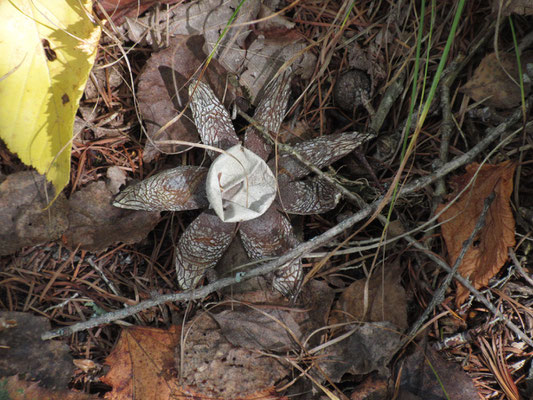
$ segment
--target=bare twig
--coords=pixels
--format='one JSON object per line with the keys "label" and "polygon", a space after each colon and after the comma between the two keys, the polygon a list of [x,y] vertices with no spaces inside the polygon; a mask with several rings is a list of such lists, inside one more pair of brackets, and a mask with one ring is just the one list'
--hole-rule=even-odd
{"label": "bare twig", "polygon": [[[442,166],[448,161],[449,143],[453,127],[453,119],[450,101],[450,85],[453,81],[453,79],[456,75],[455,70],[457,66],[456,64],[452,64],[448,70],[446,76],[443,80],[441,88],[441,96],[442,120],[440,131],[440,145],[439,158]],[[439,202],[441,197],[446,193],[444,180],[440,178],[437,182],[434,199]]]}
{"label": "bare twig", "polygon": [[426,256],[436,263],[440,268],[453,275],[453,277],[469,290],[475,297],[479,301],[483,303],[491,312],[495,317],[503,321],[507,327],[511,330],[522,340],[526,342],[529,346],[533,347],[533,340],[528,335],[523,332],[513,323],[504,316],[483,294],[473,287],[471,283],[465,278],[453,272],[452,268],[443,260],[413,238],[409,237],[405,237],[408,242],[416,248],[424,251]]}
{"label": "bare twig", "polygon": [[398,97],[402,92],[404,88],[404,82],[406,73],[403,71],[394,82],[390,84],[386,90],[380,103],[378,108],[375,113],[372,117],[369,127],[370,131],[377,133],[381,128],[392,106],[395,102]]}
{"label": "bare twig", "polygon": [[517,270],[524,279],[533,287],[533,278],[527,274],[524,270],[513,249],[511,248],[509,251],[509,255],[515,266]]}
{"label": "bare twig", "polygon": [[495,197],[495,193],[493,191],[485,200],[483,209],[473,230],[468,239],[464,241],[459,255],[455,262],[451,271],[447,276],[442,284],[436,291],[431,301],[424,311],[423,313],[411,327],[406,337],[404,338],[403,343],[405,344],[411,341],[418,332],[418,331],[424,322],[429,316],[433,312],[434,308],[444,300],[445,292],[451,283],[452,279],[455,275],[474,239],[485,224],[487,212]]}

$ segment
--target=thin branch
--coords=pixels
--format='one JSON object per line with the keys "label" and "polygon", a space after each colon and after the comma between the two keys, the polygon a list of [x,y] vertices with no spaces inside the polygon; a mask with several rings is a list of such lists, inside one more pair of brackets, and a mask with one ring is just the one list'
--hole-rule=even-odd
{"label": "thin branch", "polygon": [[469,290],[474,295],[476,299],[484,304],[491,312],[495,317],[503,321],[507,327],[511,330],[522,340],[526,342],[529,346],[533,347],[533,340],[528,335],[523,332],[513,323],[509,320],[489,301],[486,298],[483,294],[473,287],[469,280],[453,272],[451,267],[439,257],[433,253],[423,245],[411,237],[406,237],[406,240],[416,248],[424,251],[426,256],[436,263],[440,268],[453,275],[453,277]]}
{"label": "thin branch", "polygon": [[398,97],[402,92],[404,88],[404,82],[406,73],[404,70],[393,83],[389,85],[385,92],[378,108],[375,113],[372,117],[369,127],[370,131],[375,133],[379,132],[390,110]]}
{"label": "thin branch", "polygon": [[446,277],[444,281],[434,294],[431,301],[422,314],[412,326],[409,331],[408,335],[404,338],[403,343],[405,344],[411,341],[425,321],[433,311],[437,305],[441,303],[444,299],[445,292],[450,285],[452,280],[463,260],[474,239],[485,224],[486,220],[486,215],[495,197],[495,193],[493,192],[485,199],[483,209],[473,230],[468,239],[464,241],[460,253],[453,266],[450,273]]}
{"label": "thin branch", "polygon": [[509,255],[515,266],[517,270],[524,279],[533,287],[533,279],[523,268],[515,253],[512,247],[509,251]]}

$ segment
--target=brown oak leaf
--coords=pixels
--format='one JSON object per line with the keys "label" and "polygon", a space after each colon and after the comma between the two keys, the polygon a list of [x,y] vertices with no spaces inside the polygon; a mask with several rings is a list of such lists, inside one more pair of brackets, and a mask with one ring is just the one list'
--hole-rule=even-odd
{"label": "brown oak leaf", "polygon": [[[484,201],[491,193],[495,192],[495,198],[488,211],[485,224],[475,238],[458,269],[459,273],[470,280],[476,289],[485,286],[491,278],[496,274],[508,259],[508,248],[515,244],[514,230],[515,224],[509,201],[513,188],[513,174],[517,164],[507,161],[496,165],[484,165],[480,168],[478,163],[473,163],[467,166],[465,174],[457,178],[457,188],[450,198],[451,202],[468,184],[474,178],[475,180],[456,202],[440,215],[439,221],[442,225],[442,234],[447,246],[450,265],[454,264],[460,253],[464,242],[471,235],[483,209]],[[468,290],[460,284],[457,290],[456,301],[457,305],[463,304],[468,295]],[[446,205],[439,205],[437,212],[441,211]]]}

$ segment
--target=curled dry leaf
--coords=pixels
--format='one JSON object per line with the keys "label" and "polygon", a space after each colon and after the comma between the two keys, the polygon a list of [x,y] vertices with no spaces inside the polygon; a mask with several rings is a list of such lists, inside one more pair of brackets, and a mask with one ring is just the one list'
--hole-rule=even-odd
{"label": "curled dry leaf", "polygon": [[69,226],[63,236],[65,244],[72,248],[78,247],[91,251],[101,251],[117,241],[125,243],[135,243],[143,239],[155,226],[159,220],[159,212],[133,212],[129,210],[121,210],[112,206],[113,195],[101,180],[90,184],[72,195],[68,203],[69,207],[68,216]]}
{"label": "curled dry leaf", "polygon": [[[1,311],[0,317],[13,322],[17,324],[0,332],[0,377],[7,377],[13,375],[25,376],[26,379],[39,381],[39,385],[43,387],[61,389],[66,388],[73,375],[74,369],[71,356],[67,345],[59,341],[43,341],[40,335],[50,329],[50,323],[47,318],[20,312],[5,312]],[[36,397],[40,399],[49,397]]]}
{"label": "curled dry leaf", "polygon": [[[513,187],[513,175],[516,165],[511,160],[495,165],[484,165],[480,168],[478,163],[472,163],[466,167],[466,173],[457,179],[457,190],[449,196],[452,200],[474,179],[472,184],[459,199],[440,215],[439,220],[449,256],[450,265],[454,264],[460,253],[464,242],[472,233],[482,211],[485,199],[494,191],[495,198],[490,207],[486,217],[485,225],[474,239],[474,243],[468,250],[458,270],[461,275],[469,279],[476,289],[487,285],[488,281],[497,273],[508,259],[508,248],[515,244],[515,223],[509,202]],[[455,301],[458,305],[462,304],[468,295],[468,290],[459,284]],[[441,205],[436,209],[437,213],[444,209],[447,205]]]}
{"label": "curled dry leaf", "polygon": [[[491,53],[484,57],[480,64],[476,69],[472,78],[460,89],[465,93],[471,97],[476,101],[486,100],[484,104],[497,108],[507,109],[515,107],[520,104],[521,99],[516,54],[499,53],[499,61],[496,53]],[[533,51],[522,53],[521,60],[522,72],[526,74],[528,70],[533,70]],[[531,78],[524,81],[525,96],[527,96],[531,89]],[[531,67],[527,68],[528,63]],[[508,73],[513,79],[509,78]]]}
{"label": "curled dry leaf", "polygon": [[[332,313],[330,323],[361,321],[377,322],[380,321],[389,321],[402,330],[407,329],[407,302],[405,290],[400,283],[401,271],[398,265],[392,264],[384,265],[385,271],[384,276],[378,270],[370,277],[370,281],[367,286],[366,279],[357,280],[344,290],[336,304]],[[365,315],[364,308],[365,287],[368,287],[368,309]]]}
{"label": "curled dry leaf", "polygon": [[68,203],[64,195],[60,194],[50,207],[46,208],[49,201],[54,198],[54,190],[51,184],[46,183],[45,177],[35,172],[25,171],[9,175],[0,185],[0,255],[6,255],[14,252],[22,247],[58,239],[68,226]]}

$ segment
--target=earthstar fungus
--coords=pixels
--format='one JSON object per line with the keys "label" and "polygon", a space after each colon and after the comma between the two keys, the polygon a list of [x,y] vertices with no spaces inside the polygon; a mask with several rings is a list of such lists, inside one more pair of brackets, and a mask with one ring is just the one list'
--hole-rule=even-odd
{"label": "earthstar fungus", "polygon": [[[210,205],[214,210],[203,211],[186,229],[178,241],[175,252],[175,262],[179,287],[186,290],[195,287],[208,269],[216,265],[238,232],[248,255],[252,260],[280,256],[299,244],[286,214],[311,214],[322,213],[335,208],[340,198],[340,193],[331,185],[318,177],[308,177],[311,171],[288,153],[282,153],[276,158],[269,159],[273,147],[254,126],[249,126],[245,133],[244,146],[240,144],[228,113],[209,87],[201,81],[193,81],[189,88],[191,111],[201,139],[204,144],[219,148],[223,152],[207,151],[213,162],[210,169],[197,166],[182,166],[161,172],[123,190],[114,201],[115,206],[129,209],[157,211],[178,211],[198,209]],[[374,136],[355,132],[330,135],[297,144],[292,148],[307,161],[319,168],[328,166]],[[287,68],[268,84],[254,114],[254,120],[275,140],[286,110],[290,89],[291,69]],[[302,276],[301,258],[285,265],[274,273],[273,287],[288,297],[297,292]]]}

